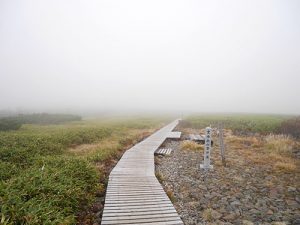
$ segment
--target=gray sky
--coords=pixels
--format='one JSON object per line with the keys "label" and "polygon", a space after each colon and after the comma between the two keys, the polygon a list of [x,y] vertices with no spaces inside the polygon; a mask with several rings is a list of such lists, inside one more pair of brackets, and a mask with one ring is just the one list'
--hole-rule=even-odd
{"label": "gray sky", "polygon": [[225,112],[300,113],[300,0],[228,0],[224,1],[204,0],[153,0],[149,1],[133,0],[78,1],[74,0],[0,0],[0,109],[57,110],[61,111],[76,110],[176,111]]}

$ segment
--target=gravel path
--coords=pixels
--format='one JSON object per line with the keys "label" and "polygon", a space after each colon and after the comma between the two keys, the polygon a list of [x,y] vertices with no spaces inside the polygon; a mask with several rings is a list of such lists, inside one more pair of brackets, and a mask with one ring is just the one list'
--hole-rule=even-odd
{"label": "gravel path", "polygon": [[246,225],[257,224],[272,224],[276,225],[291,224],[300,224],[300,192],[293,180],[300,177],[296,175],[288,175],[275,174],[269,166],[260,166],[254,165],[236,150],[227,150],[227,167],[223,167],[220,160],[218,149],[213,150],[212,155],[212,163],[215,169],[208,172],[199,169],[199,166],[203,159],[203,152],[198,152],[180,149],[180,141],[169,141],[164,144],[166,148],[171,148],[175,151],[169,156],[156,156],[156,172],[161,179],[166,192],[172,191],[174,195],[174,203],[175,207],[182,218],[185,224],[242,224]]}

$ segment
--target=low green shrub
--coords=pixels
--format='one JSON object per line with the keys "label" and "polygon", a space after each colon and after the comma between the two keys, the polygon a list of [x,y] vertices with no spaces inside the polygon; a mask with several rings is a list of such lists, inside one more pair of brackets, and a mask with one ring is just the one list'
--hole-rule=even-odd
{"label": "low green shrub", "polygon": [[69,224],[74,223],[74,214],[78,211],[81,204],[88,204],[97,187],[97,171],[86,161],[81,159],[62,157],[45,157],[36,159],[36,164],[32,167],[22,172],[16,176],[4,182],[0,182],[0,196],[1,214],[5,216],[11,223],[16,224]]}
{"label": "low green shrub", "polygon": [[0,131],[19,130],[18,129],[22,126],[22,122],[19,120],[15,118],[11,118],[7,117],[8,118],[1,118],[0,121]]}
{"label": "low green shrub", "polygon": [[1,161],[0,162],[0,172],[1,170],[0,176],[0,180],[4,181],[5,180],[10,179],[10,178],[18,173],[18,169],[15,164],[9,162]]}
{"label": "low green shrub", "polygon": [[279,132],[283,134],[290,135],[295,138],[300,138],[300,116],[299,116],[288,119],[282,122],[279,128]]}

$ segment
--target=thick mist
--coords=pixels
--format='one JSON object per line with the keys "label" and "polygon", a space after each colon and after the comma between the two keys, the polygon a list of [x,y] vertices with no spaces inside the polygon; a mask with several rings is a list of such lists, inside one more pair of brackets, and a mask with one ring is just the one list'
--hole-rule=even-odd
{"label": "thick mist", "polygon": [[103,111],[134,112],[239,112],[300,114],[299,98],[300,94],[300,5],[299,0],[231,0],[227,1],[199,0],[160,0],[144,1],[140,0],[68,1],[50,0],[36,1],[0,0],[0,109],[19,110],[71,112]]}

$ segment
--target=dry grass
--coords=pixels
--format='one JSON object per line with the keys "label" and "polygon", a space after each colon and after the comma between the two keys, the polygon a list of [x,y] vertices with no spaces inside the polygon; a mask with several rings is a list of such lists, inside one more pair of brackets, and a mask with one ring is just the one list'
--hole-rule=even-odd
{"label": "dry grass", "polygon": [[210,221],[209,222],[213,220],[212,209],[210,208],[206,209],[205,209],[202,214],[202,218],[206,221]]}
{"label": "dry grass", "polygon": [[264,165],[270,165],[274,171],[279,172],[289,173],[293,173],[299,170],[297,164],[297,160],[293,158],[292,151],[295,147],[297,143],[292,139],[288,136],[282,135],[275,135],[271,134],[263,138],[253,137],[229,136],[226,141],[231,149],[235,149],[247,159],[254,163]]}
{"label": "dry grass", "polygon": [[165,180],[163,176],[160,172],[156,171],[155,176],[156,174],[156,177],[159,181],[161,183]]}
{"label": "dry grass", "polygon": [[84,155],[93,153],[100,149],[104,149],[110,147],[115,146],[119,143],[118,142],[117,140],[106,139],[97,143],[89,144],[78,145],[78,146],[71,148],[67,149],[70,150],[68,151],[75,154],[76,155]]}
{"label": "dry grass", "polygon": [[260,138],[253,136],[248,137],[244,137],[231,135],[227,137],[226,138],[226,143],[227,143],[235,147],[244,148],[260,148],[264,145],[263,140],[260,139]]}
{"label": "dry grass", "polygon": [[292,162],[276,162],[274,165],[276,169],[278,169],[280,171],[288,173],[292,173],[296,171],[297,169],[296,163],[294,162],[290,163]]}
{"label": "dry grass", "polygon": [[289,136],[283,135],[276,135],[270,134],[272,135],[268,135],[265,139],[265,149],[271,153],[274,153],[282,155],[286,155],[290,156],[295,143],[294,142]]}
{"label": "dry grass", "polygon": [[80,156],[86,156],[91,155],[99,151],[104,151],[107,149],[115,149],[119,147],[121,145],[123,149],[129,147],[133,145],[139,140],[144,138],[150,134],[155,130],[151,129],[129,129],[131,130],[126,130],[126,133],[122,132],[117,132],[113,133],[110,137],[102,140],[96,143],[79,145],[68,149],[68,152]]}
{"label": "dry grass", "polygon": [[253,151],[251,152],[245,152],[246,157],[254,163],[262,165],[268,165],[272,166],[273,170],[278,172],[282,172],[291,173],[295,172],[300,169],[297,166],[297,161],[294,159],[290,157],[280,155],[276,153],[261,152],[257,152]]}
{"label": "dry grass", "polygon": [[166,193],[172,203],[173,203],[177,200],[176,199],[173,192],[170,188],[167,188]]}
{"label": "dry grass", "polygon": [[180,149],[185,150],[198,151],[202,151],[204,148],[204,146],[196,143],[197,142],[189,141],[183,141],[180,146]]}

